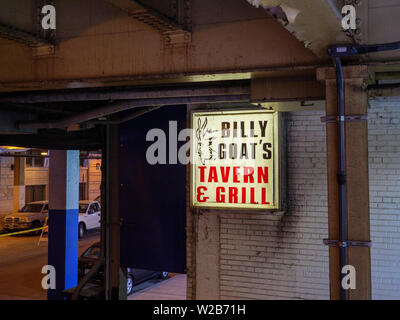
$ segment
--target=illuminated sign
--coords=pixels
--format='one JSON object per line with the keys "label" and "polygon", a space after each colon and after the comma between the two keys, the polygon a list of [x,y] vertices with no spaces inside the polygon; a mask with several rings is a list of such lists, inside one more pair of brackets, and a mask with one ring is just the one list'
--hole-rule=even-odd
{"label": "illuminated sign", "polygon": [[268,209],[277,210],[281,209],[281,187],[280,182],[281,178],[280,157],[280,117],[278,113],[261,110],[239,110],[241,111],[192,112],[192,121],[193,135],[191,148],[192,152],[191,179],[191,204],[195,207],[253,209]]}

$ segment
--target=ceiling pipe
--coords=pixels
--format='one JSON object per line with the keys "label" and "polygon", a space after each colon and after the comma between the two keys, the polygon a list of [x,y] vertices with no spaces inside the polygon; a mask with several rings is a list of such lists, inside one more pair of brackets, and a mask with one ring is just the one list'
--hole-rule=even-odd
{"label": "ceiling pipe", "polygon": [[[336,73],[337,93],[338,97],[339,131],[339,169],[338,173],[339,193],[339,218],[340,230],[339,239],[341,243],[345,243],[347,239],[347,203],[346,198],[347,194],[346,179],[346,168],[345,163],[346,159],[345,136],[345,105],[344,86],[343,69],[340,57],[333,57]],[[344,266],[347,265],[347,251],[345,246],[340,246],[340,271],[342,271]],[[341,295],[341,300],[347,300],[347,292],[341,285],[340,297]],[[343,279],[343,274],[341,274],[341,279]]]}
{"label": "ceiling pipe", "polygon": [[164,98],[143,99],[131,100],[124,100],[109,104],[105,106],[67,117],[59,120],[41,121],[22,121],[16,123],[17,128],[23,130],[28,129],[53,129],[51,128],[65,129],[72,125],[81,123],[100,118],[123,111],[138,107],[173,105],[179,105],[203,103],[243,102],[250,102],[250,94],[239,94],[237,95],[207,96],[197,97]]}

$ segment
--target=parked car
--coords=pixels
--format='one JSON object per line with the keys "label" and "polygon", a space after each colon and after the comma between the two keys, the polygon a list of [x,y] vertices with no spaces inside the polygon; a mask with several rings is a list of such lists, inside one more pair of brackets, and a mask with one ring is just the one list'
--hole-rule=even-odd
{"label": "parked car", "polygon": [[[165,280],[168,276],[168,272],[164,272],[149,270],[133,268],[127,268],[127,295],[130,295],[133,291],[133,287],[138,284],[153,278],[157,277]],[[91,269],[96,261],[99,257],[100,253],[100,242],[96,242],[91,246],[79,257],[78,264],[78,273],[79,281]],[[103,270],[100,270],[99,274],[95,278],[91,280],[91,282],[102,286],[105,284],[103,283],[104,275]]]}
{"label": "parked car", "polygon": [[48,214],[48,201],[37,201],[28,203],[20,210],[16,213],[11,214],[4,216],[4,228],[6,232],[40,228],[43,225]]}
{"label": "parked car", "polygon": [[[37,201],[35,202],[31,202],[27,204],[20,210],[16,213],[4,216],[4,228],[6,232],[37,228],[42,227],[48,214],[48,201]],[[79,238],[82,238],[87,230],[98,228],[100,227],[101,211],[100,204],[96,201],[81,200],[83,201],[79,201],[79,209],[78,232]]]}
{"label": "parked car", "polygon": [[83,238],[86,231],[91,229],[100,228],[101,211],[101,207],[99,202],[86,200],[80,200],[79,203],[79,212],[78,233],[78,237]]}

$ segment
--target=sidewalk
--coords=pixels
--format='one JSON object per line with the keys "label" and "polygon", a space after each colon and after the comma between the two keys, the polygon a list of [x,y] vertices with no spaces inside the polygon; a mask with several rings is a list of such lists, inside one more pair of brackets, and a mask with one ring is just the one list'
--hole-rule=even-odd
{"label": "sidewalk", "polygon": [[129,300],[186,300],[186,275],[182,274],[178,274],[164,281],[155,284],[143,290],[133,294],[127,298]]}

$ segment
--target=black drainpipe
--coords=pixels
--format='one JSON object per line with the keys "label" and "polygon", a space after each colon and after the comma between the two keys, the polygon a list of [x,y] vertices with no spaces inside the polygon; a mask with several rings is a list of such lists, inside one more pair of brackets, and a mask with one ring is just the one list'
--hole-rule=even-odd
{"label": "black drainpipe", "polygon": [[[344,275],[341,272],[343,268],[347,263],[347,225],[346,196],[346,176],[345,161],[346,157],[345,150],[345,105],[344,86],[343,71],[341,57],[346,56],[351,56],[375,52],[396,50],[400,49],[400,42],[394,42],[394,43],[371,45],[354,45],[332,46],[328,49],[328,54],[332,57],[336,71],[336,81],[337,85],[339,114],[338,118],[339,124],[339,163],[338,182],[340,190],[339,195],[340,212],[339,216],[340,232],[339,246],[340,250],[340,278],[341,283]],[[341,292],[340,293],[341,300],[347,300],[347,292],[340,283]]]}

